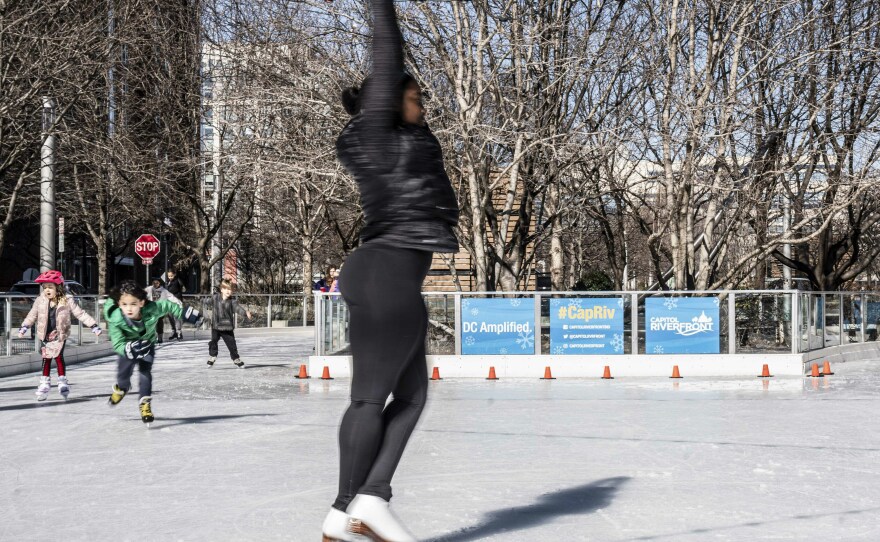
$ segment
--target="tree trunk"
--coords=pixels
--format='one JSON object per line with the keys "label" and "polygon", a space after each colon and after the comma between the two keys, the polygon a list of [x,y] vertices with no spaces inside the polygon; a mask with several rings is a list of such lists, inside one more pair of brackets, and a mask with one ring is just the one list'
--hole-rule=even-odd
{"label": "tree trunk", "polygon": [[551,281],[553,290],[566,290],[564,267],[564,255],[562,239],[562,220],[560,215],[557,211],[559,207],[559,189],[558,184],[554,183],[550,188],[548,206],[553,216],[551,223],[550,263]]}

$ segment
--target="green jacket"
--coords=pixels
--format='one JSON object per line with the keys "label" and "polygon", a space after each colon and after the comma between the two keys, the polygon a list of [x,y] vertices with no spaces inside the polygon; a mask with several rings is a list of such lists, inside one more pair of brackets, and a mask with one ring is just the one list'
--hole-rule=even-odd
{"label": "green jacket", "polygon": [[124,356],[126,343],[136,340],[144,340],[155,344],[157,340],[156,325],[160,319],[170,314],[177,318],[181,318],[183,311],[182,307],[170,301],[164,300],[146,302],[141,311],[141,321],[144,325],[143,329],[128,324],[124,315],[112,298],[108,298],[104,305],[104,314],[113,348],[117,353]]}

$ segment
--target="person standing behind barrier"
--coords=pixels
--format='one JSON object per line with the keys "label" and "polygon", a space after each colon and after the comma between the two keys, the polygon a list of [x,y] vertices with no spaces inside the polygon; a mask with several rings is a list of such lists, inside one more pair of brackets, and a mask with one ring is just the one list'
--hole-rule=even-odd
{"label": "person standing behind barrier", "polygon": [[454,232],[459,213],[456,196],[445,172],[440,144],[425,122],[420,86],[404,71],[402,40],[392,0],[371,0],[373,24],[372,51],[373,71],[360,87],[343,91],[342,102],[352,117],[337,140],[337,157],[358,183],[364,219],[360,247],[348,257],[340,277],[341,294],[349,307],[352,362],[351,402],[342,419],[338,434],[340,455],[339,492],[322,526],[324,541],[362,540],[362,536],[389,542],[402,542],[416,540],[390,510],[391,480],[426,402],[428,380],[425,350],[428,314],[420,292],[435,252],[455,253],[459,248]]}
{"label": "person standing behind barrier", "polygon": [[[183,300],[183,294],[187,291],[185,287],[178,277],[175,269],[169,269],[166,273],[167,283],[165,287],[169,293],[182,302]],[[172,335],[169,340],[177,339],[178,341],[182,341],[182,319],[169,314],[168,318],[172,326]]]}
{"label": "person standing behind barrier", "polygon": [[229,351],[233,363],[240,368],[244,368],[244,363],[240,359],[234,334],[235,324],[235,315],[240,314],[251,320],[251,312],[239,304],[237,300],[231,297],[233,292],[233,283],[227,279],[222,279],[219,286],[219,293],[214,294],[206,303],[206,307],[212,307],[212,332],[209,344],[209,359],[207,363],[208,367],[213,367],[217,357],[219,340],[222,338]]}
{"label": "person standing behind barrier", "polygon": [[[182,301],[172,294],[164,287],[164,283],[160,277],[153,277],[152,284],[145,289],[149,300],[155,302],[161,299],[168,300],[183,307]],[[157,343],[163,343],[164,328],[163,319],[159,319],[156,324]],[[169,315],[172,325],[172,329],[174,329],[174,317]],[[173,334],[170,340],[173,340],[175,335]]]}
{"label": "person standing behind barrier", "polygon": [[339,278],[341,271],[342,265],[340,268],[336,269],[334,273],[332,285],[330,287],[329,291],[332,293],[340,293],[340,282]]}

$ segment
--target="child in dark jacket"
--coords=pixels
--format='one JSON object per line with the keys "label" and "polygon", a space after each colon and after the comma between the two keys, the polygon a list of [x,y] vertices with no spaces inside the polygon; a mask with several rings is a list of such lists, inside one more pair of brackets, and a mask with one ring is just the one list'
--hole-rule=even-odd
{"label": "child in dark jacket", "polygon": [[140,398],[139,407],[143,423],[149,423],[155,420],[151,409],[152,375],[151,371],[155,353],[155,344],[157,340],[156,325],[159,320],[170,314],[187,322],[198,325],[201,320],[200,312],[191,307],[179,305],[169,300],[149,301],[145,290],[132,280],[125,280],[112,293],[110,298],[105,302],[104,311],[111,342],[118,356],[117,379],[108,402],[112,406],[119,404],[131,387],[130,380],[136,364],[140,373],[138,390]]}
{"label": "child in dark jacket", "polygon": [[211,321],[212,325],[212,333],[209,345],[209,358],[206,364],[211,368],[216,361],[218,353],[218,345],[220,338],[224,340],[234,364],[240,368],[244,368],[244,363],[240,359],[234,334],[235,322],[235,315],[240,314],[251,320],[251,312],[239,304],[237,300],[231,297],[233,292],[233,283],[227,279],[222,279],[219,286],[219,293],[215,294],[206,302],[206,306],[213,308]]}

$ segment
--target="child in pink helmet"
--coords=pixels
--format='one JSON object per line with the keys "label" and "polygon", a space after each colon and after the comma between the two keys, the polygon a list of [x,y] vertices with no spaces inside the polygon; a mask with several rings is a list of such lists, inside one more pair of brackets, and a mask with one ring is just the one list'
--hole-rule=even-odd
{"label": "child in pink helmet", "polygon": [[55,360],[59,383],[58,388],[60,394],[66,399],[69,393],[69,385],[66,375],[63,353],[66,340],[70,334],[71,314],[84,324],[90,327],[93,333],[100,335],[102,331],[93,318],[86,313],[72,298],[66,296],[63,277],[59,271],[51,270],[39,275],[35,281],[42,285],[42,290],[25,319],[18,333],[20,338],[26,335],[30,327],[36,324],[36,338],[42,343],[42,374],[36,394],[38,402],[46,399],[51,388],[50,371],[52,360]]}

